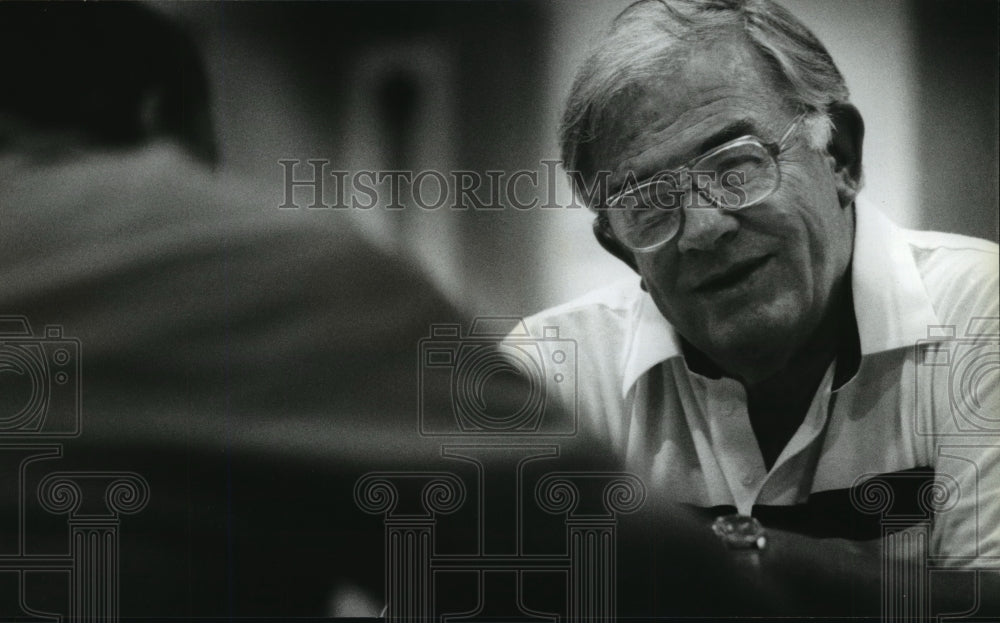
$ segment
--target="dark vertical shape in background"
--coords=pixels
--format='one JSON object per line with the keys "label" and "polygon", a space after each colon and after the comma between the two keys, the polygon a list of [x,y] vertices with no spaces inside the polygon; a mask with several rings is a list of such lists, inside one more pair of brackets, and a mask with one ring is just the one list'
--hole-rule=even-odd
{"label": "dark vertical shape in background", "polygon": [[[486,171],[505,171],[507,178],[520,168],[539,172],[539,187],[543,184],[540,161],[545,147],[553,138],[542,135],[545,124],[545,75],[548,51],[544,43],[550,29],[545,6],[535,2],[477,2],[477,18],[455,21],[453,33],[462,51],[458,68],[459,83],[458,122],[458,167],[480,172],[486,180]],[[532,289],[539,287],[541,272],[531,259],[538,256],[537,248],[543,239],[537,209],[521,212],[506,204],[502,210],[467,212],[459,222],[464,248],[476,251],[467,255],[465,280],[476,292],[482,309],[504,314],[524,312],[538,296]],[[511,292],[518,294],[518,299],[512,300]]]}
{"label": "dark vertical shape in background", "polygon": [[998,3],[994,0],[964,0],[959,2],[936,0],[915,0],[915,10],[919,124],[918,136],[920,153],[919,185],[924,228],[998,239],[998,72]]}
{"label": "dark vertical shape in background", "polygon": [[[281,184],[279,158],[331,158],[331,169],[343,168],[346,124],[358,67],[363,67],[363,51],[415,42],[425,43],[446,51],[453,70],[454,116],[450,130],[455,139],[451,161],[457,169],[476,171],[487,181],[486,171],[502,171],[508,176],[521,168],[539,172],[539,187],[544,187],[544,173],[539,161],[554,137],[545,136],[545,75],[549,66],[546,40],[552,29],[549,6],[535,1],[428,2],[277,2],[164,6],[201,26],[216,44],[209,62],[227,68],[228,91],[216,93],[224,159],[231,168]],[[461,282],[474,308],[512,314],[534,307],[539,272],[533,261],[541,240],[537,210],[518,211],[505,204],[500,210],[456,210],[456,245],[461,246]],[[427,103],[425,86],[402,74],[399,81],[383,85],[376,106],[385,126],[388,155],[394,167],[425,167],[414,159],[420,148],[413,119]],[[281,84],[262,83],[261,69],[277,72]],[[280,110],[267,109],[275,100],[295,104]],[[529,201],[529,182],[521,180],[522,201]],[[485,202],[490,196],[487,187],[478,193]],[[224,12],[225,28],[217,27]],[[259,92],[264,104],[254,105]]]}
{"label": "dark vertical shape in background", "polygon": [[414,118],[420,104],[419,87],[414,81],[413,77],[401,71],[396,71],[380,85],[379,95],[380,113],[386,123],[390,141],[389,168],[395,170],[413,169],[418,165],[413,164]]}

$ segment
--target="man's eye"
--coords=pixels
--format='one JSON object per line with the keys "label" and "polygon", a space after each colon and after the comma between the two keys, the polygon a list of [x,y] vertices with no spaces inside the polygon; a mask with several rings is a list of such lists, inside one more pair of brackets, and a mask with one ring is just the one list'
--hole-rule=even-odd
{"label": "man's eye", "polygon": [[655,210],[673,210],[679,207],[685,193],[673,180],[664,180],[651,185],[644,194],[644,205]]}
{"label": "man's eye", "polygon": [[729,169],[720,174],[719,179],[720,184],[725,188],[730,189],[740,188],[747,183],[747,173],[745,170],[735,169]]}
{"label": "man's eye", "polygon": [[729,171],[743,171],[752,170],[763,165],[765,159],[756,154],[750,153],[736,155],[729,157],[715,163],[715,170],[721,175]]}
{"label": "man's eye", "polygon": [[623,209],[633,210],[639,205],[639,198],[633,193],[626,193],[615,198],[612,203],[613,207]]}
{"label": "man's eye", "polygon": [[668,213],[661,210],[651,209],[639,209],[629,213],[628,223],[630,228],[637,229],[645,229],[654,228],[660,223],[668,218]]}
{"label": "man's eye", "polygon": [[755,143],[745,143],[724,149],[698,164],[709,170],[714,171],[721,175],[730,170],[752,171],[758,168],[767,166],[770,161],[770,157],[767,151],[761,146]]}

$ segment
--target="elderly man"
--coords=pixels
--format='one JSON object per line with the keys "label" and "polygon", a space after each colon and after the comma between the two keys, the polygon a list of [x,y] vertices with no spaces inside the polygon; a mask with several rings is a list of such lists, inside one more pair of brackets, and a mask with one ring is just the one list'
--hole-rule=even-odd
{"label": "elderly man", "polygon": [[[578,73],[565,111],[561,136],[564,163],[576,190],[597,214],[593,230],[602,246],[634,269],[641,280],[603,289],[528,319],[532,336],[552,326],[577,344],[579,377],[560,399],[578,412],[584,430],[606,442],[646,484],[654,498],[696,506],[737,558],[748,558],[763,583],[789,584],[811,575],[834,597],[877,594],[925,604],[925,588],[895,586],[891,574],[879,578],[879,558],[925,575],[931,567],[994,569],[980,576],[982,598],[1000,566],[1000,404],[996,368],[998,277],[996,245],[969,237],[902,230],[860,199],[863,122],[833,61],[817,38],[788,11],[768,0],[640,1],[624,11]],[[966,586],[955,607],[975,607],[975,590]],[[906,535],[919,545],[906,556],[895,545]],[[946,583],[935,579],[931,587],[937,600]],[[963,357],[970,373],[956,369]]]}

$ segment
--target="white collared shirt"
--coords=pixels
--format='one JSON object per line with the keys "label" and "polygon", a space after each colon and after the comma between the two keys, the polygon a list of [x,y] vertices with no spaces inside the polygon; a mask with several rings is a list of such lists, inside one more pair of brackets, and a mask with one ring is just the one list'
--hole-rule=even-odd
{"label": "white collared shirt", "polygon": [[[858,202],[852,272],[853,298],[862,355],[858,372],[837,389],[833,387],[834,365],[826,372],[803,421],[771,469],[767,470],[749,421],[745,388],[735,379],[703,377],[687,368],[675,332],[636,280],[616,284],[526,319],[526,334],[538,338],[544,361],[553,349],[574,343],[577,367],[575,380],[546,383],[547,396],[578,417],[579,430],[606,440],[644,482],[650,495],[707,508],[730,507],[813,535],[870,538],[872,530],[919,515],[934,517],[931,551],[945,564],[1000,567],[1000,354],[998,350],[998,246],[971,237],[900,229],[872,206]],[[897,501],[880,509],[879,480],[888,482]],[[934,510],[924,502],[935,492],[945,495]]]}

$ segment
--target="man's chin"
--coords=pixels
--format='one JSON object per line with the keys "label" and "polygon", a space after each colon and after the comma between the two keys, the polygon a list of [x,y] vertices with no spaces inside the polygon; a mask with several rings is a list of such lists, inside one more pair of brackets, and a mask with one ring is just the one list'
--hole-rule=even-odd
{"label": "man's chin", "polygon": [[[733,357],[743,360],[770,357],[774,354],[794,349],[799,327],[798,318],[778,307],[752,309],[744,308],[721,317],[716,314],[707,315],[709,322],[704,325],[705,336],[715,359]],[[725,367],[725,361],[718,362]]]}

